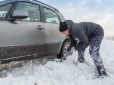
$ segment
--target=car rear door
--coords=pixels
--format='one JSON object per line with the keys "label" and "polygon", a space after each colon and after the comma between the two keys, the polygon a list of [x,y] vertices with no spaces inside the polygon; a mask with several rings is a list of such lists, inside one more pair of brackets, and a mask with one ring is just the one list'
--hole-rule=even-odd
{"label": "car rear door", "polygon": [[[40,9],[40,5],[32,3],[26,2],[18,2],[17,6],[16,6],[15,10],[23,9],[27,10],[28,14],[28,18],[24,19],[18,19],[14,21],[0,21],[0,23],[3,23],[1,24],[0,25],[0,58],[2,59],[17,58],[17,56],[19,57],[26,56],[38,54],[37,55],[32,57],[40,57],[44,55],[44,45],[45,37],[44,39],[45,35],[44,37],[45,34],[44,23],[40,22],[42,21],[42,15]],[[5,10],[3,7],[2,11]]]}
{"label": "car rear door", "polygon": [[61,43],[61,40],[63,37],[62,33],[59,32],[59,27],[60,19],[57,13],[54,11],[48,8],[44,7],[44,11],[43,9],[44,13],[45,19],[45,53],[46,55],[53,54],[57,54]]}

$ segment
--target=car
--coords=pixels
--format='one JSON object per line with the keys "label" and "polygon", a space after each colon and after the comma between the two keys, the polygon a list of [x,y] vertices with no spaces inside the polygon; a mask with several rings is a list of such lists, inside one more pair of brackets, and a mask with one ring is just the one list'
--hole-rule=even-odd
{"label": "car", "polygon": [[55,8],[51,6],[36,0],[6,0],[0,2],[0,63],[3,64],[8,63],[12,61],[17,61],[33,59],[38,58],[44,58],[51,55],[56,55],[53,57],[56,57],[60,59],[64,57],[66,50],[68,47],[70,43],[70,38],[67,36],[59,32],[59,23],[65,21],[65,19],[61,13]]}

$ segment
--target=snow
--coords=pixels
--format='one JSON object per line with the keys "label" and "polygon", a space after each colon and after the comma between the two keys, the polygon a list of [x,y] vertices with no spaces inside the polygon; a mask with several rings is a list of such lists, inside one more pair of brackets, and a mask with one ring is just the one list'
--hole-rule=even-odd
{"label": "snow", "polygon": [[55,61],[49,61],[44,65],[39,65],[38,63],[34,64],[31,62],[28,63],[22,67],[18,68],[15,68],[13,71],[9,72],[7,77],[1,78],[0,79],[0,85],[114,85],[114,50],[114,41],[112,40],[108,40],[104,39],[102,43],[100,53],[105,67],[107,71],[110,75],[110,77],[100,78],[96,78],[94,77],[95,73],[95,67],[93,63],[93,61],[89,54],[89,48],[86,49],[85,56],[86,61],[90,61],[88,62],[92,64],[91,65],[87,67],[89,68],[84,68],[83,70],[77,67],[75,63],[76,63],[77,57],[77,52],[73,53],[73,55],[68,57],[67,60],[66,60],[62,62],[56,62],[56,58]]}

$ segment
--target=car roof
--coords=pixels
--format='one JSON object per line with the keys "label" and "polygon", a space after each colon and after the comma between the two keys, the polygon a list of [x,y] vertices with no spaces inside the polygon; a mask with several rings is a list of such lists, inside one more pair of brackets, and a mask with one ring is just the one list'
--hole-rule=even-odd
{"label": "car roof", "polygon": [[55,11],[58,11],[59,12],[57,9],[51,6],[37,0],[4,0],[0,2],[0,5],[5,4],[12,2],[19,1],[28,1],[32,2],[37,3],[46,7],[50,8]]}

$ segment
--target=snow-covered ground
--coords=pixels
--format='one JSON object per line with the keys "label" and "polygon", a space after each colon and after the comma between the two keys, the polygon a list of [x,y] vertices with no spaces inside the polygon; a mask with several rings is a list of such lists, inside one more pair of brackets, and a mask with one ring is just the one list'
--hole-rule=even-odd
{"label": "snow-covered ground", "polygon": [[86,49],[85,56],[86,61],[90,61],[88,62],[91,63],[91,66],[87,66],[89,67],[82,70],[75,65],[74,62],[76,61],[77,57],[77,52],[73,53],[73,55],[68,57],[66,61],[60,62],[53,61],[49,61],[44,65],[38,65],[38,63],[34,64],[31,62],[20,68],[15,68],[12,72],[8,74],[8,76],[4,78],[0,78],[0,85],[114,85],[114,41],[112,40],[108,40],[104,39],[102,44],[101,47],[100,53],[104,63],[105,67],[110,75],[110,77],[100,78],[94,78],[95,71],[95,67],[91,58],[89,54],[89,48]]}

